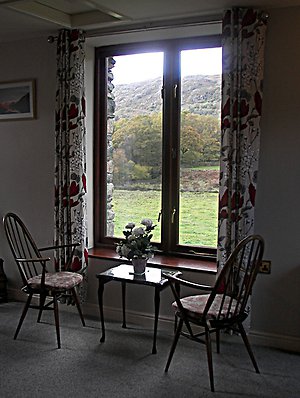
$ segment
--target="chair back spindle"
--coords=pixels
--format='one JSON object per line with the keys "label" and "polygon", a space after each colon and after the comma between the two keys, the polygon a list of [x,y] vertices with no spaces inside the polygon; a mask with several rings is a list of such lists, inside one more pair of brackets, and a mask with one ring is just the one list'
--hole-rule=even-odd
{"label": "chair back spindle", "polygon": [[[4,227],[8,242],[19,270],[24,285],[26,284],[28,279],[33,277],[39,275],[42,271],[41,267],[35,262],[31,262],[29,258],[42,258],[42,257],[31,235],[25,225],[22,221],[16,214],[12,213],[8,213],[4,218]],[[22,259],[28,259],[25,261],[19,261]]]}
{"label": "chair back spindle", "polygon": [[[207,357],[211,391],[214,391],[214,380],[211,341],[210,335],[215,332],[216,338],[217,352],[220,353],[220,331],[223,329],[231,329],[236,330],[240,333],[256,372],[260,373],[243,325],[243,324],[249,313],[248,301],[263,257],[264,247],[264,241],[262,237],[258,235],[251,235],[242,240],[236,247],[229,257],[221,271],[220,271],[214,286],[208,286],[194,283],[172,275],[165,272],[165,276],[169,279],[171,287],[175,300],[172,305],[175,310],[176,319],[179,319],[165,370],[167,372],[169,368],[178,340],[181,335],[206,345]],[[194,295],[181,298],[179,295],[181,285],[193,289],[200,290],[201,294]],[[184,324],[188,332],[182,329]],[[209,291],[208,295],[202,292]],[[192,327],[197,324],[197,328]]]}
{"label": "chair back spindle", "polygon": [[212,306],[218,306],[218,310],[214,320],[209,320],[214,323],[234,324],[237,320],[243,321],[247,316],[249,311],[247,305],[262,259],[264,248],[264,242],[259,236],[253,235],[246,238],[238,244],[232,253],[221,271],[204,310],[203,317],[207,317]]}
{"label": "chair back spindle", "polygon": [[[83,281],[83,276],[78,273],[69,271],[59,272],[48,272],[46,265],[51,261],[50,257],[42,257],[41,252],[45,251],[62,249],[62,251],[69,251],[72,257],[68,258],[67,263],[68,265],[72,264],[72,259],[77,243],[72,244],[38,248],[27,228],[20,218],[15,213],[7,213],[3,219],[5,233],[13,256],[21,276],[23,284],[22,291],[28,295],[27,299],[14,336],[15,340],[18,335],[29,308],[40,310],[37,321],[40,322],[44,310],[50,310],[54,311],[54,316],[58,348],[62,347],[61,346],[58,307],[58,300],[67,297],[72,300],[76,305],[83,327],[85,323],[77,294],[76,289]],[[38,299],[38,303],[31,303],[33,296]]]}

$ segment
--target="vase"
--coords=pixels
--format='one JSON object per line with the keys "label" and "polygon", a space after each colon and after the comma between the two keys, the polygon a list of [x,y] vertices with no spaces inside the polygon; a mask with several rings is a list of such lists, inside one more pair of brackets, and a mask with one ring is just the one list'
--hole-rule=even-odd
{"label": "vase", "polygon": [[142,274],[146,271],[145,270],[147,263],[147,258],[133,258],[132,261],[133,266],[135,275],[136,274]]}

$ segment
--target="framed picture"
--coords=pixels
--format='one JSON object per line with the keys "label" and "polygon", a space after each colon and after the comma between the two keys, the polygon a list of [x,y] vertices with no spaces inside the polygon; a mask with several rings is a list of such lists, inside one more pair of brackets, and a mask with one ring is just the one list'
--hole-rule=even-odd
{"label": "framed picture", "polygon": [[35,80],[28,80],[26,81],[6,82],[0,83],[0,121],[14,120],[29,119],[35,119]]}

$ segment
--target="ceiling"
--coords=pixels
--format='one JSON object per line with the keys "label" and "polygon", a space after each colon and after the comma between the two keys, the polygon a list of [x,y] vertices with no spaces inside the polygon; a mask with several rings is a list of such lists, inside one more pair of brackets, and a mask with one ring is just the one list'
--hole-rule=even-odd
{"label": "ceiling", "polygon": [[[197,19],[204,19],[221,15],[223,9],[236,5],[237,1],[226,0],[107,0],[0,0],[0,42],[16,40],[54,34],[61,28],[80,28],[90,32],[104,32],[108,30],[115,31],[130,26],[153,26],[166,23],[188,22]],[[283,7],[300,6],[300,0],[246,0],[239,0],[238,5],[243,6],[253,6],[267,9]]]}

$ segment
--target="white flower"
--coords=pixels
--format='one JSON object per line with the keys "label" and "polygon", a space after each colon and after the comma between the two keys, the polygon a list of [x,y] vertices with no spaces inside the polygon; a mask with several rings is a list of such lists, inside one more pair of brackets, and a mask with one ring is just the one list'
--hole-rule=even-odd
{"label": "white flower", "polygon": [[132,222],[130,222],[124,227],[127,229],[133,229],[135,226],[136,225]]}
{"label": "white flower", "polygon": [[121,248],[121,250],[122,256],[127,257],[127,256],[129,253],[131,249],[129,248],[125,245],[124,244]]}
{"label": "white flower", "polygon": [[146,226],[147,227],[152,227],[153,223],[151,219],[144,218],[143,220],[142,218],[141,224]]}
{"label": "white flower", "polygon": [[135,227],[135,224],[131,222],[127,223],[126,228],[123,232],[125,239],[119,242],[116,247],[116,251],[120,257],[125,257],[130,260],[135,257],[136,258],[149,258],[153,257],[153,253],[154,249],[150,242],[153,235],[152,231],[155,227],[155,225],[153,226],[152,220],[146,218],[141,221],[142,227]]}
{"label": "white flower", "polygon": [[132,234],[136,236],[144,235],[145,233],[145,232],[144,228],[140,227],[137,227],[133,229]]}

